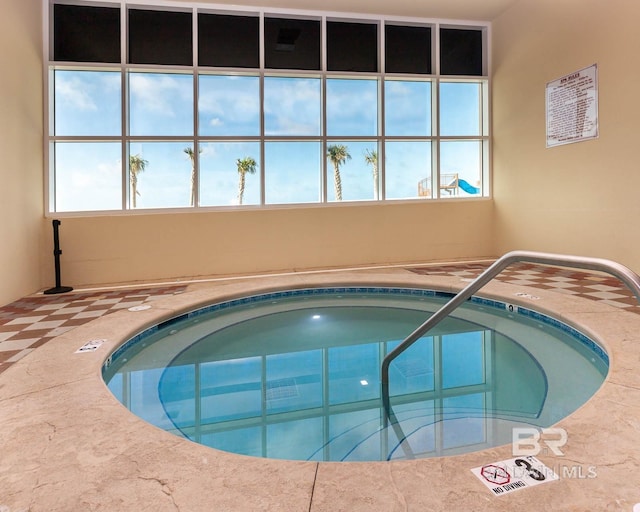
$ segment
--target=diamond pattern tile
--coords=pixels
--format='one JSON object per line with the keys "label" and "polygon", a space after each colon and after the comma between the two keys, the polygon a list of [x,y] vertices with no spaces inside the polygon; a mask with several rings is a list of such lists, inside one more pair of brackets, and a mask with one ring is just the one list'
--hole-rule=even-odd
{"label": "diamond pattern tile", "polygon": [[166,296],[181,293],[186,289],[186,285],[178,286],[148,287],[138,289],[116,290],[101,292],[74,292],[57,295],[37,295],[26,297],[0,308],[0,373],[34,349],[51,339],[91,320],[121,309],[139,305]]}
{"label": "diamond pattern tile", "polygon": [[[518,263],[504,270],[496,277],[497,280],[512,284],[554,291],[560,293],[596,300],[640,314],[640,306],[630,290],[617,278],[603,274],[556,267],[537,265],[526,263]],[[460,275],[461,267],[465,267],[467,271],[472,271],[474,278],[487,268],[488,264],[471,263],[432,267],[420,267],[406,268],[412,272],[425,275]]]}

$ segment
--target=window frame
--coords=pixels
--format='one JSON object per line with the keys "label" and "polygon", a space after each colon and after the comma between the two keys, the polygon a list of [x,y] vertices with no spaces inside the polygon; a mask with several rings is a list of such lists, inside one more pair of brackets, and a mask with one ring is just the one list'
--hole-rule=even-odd
{"label": "window frame", "polygon": [[[42,0],[44,7],[43,37],[44,55],[49,57],[44,63],[44,145],[45,216],[63,216],[132,215],[138,214],[249,209],[299,208],[435,201],[484,200],[491,198],[491,174],[490,61],[491,27],[489,23],[459,20],[443,22],[437,19],[388,17],[367,15],[339,15],[318,11],[263,9],[241,6],[179,5],[161,0],[142,6],[122,0]],[[259,205],[199,206],[200,189],[199,170],[196,176],[196,206],[150,208],[133,208],[129,206],[129,145],[134,142],[183,142],[195,148],[202,144],[226,141],[260,142],[260,160],[257,164],[261,190]],[[440,190],[440,143],[454,140],[473,140],[480,142],[480,193],[473,196],[448,196],[439,192],[429,198],[417,197],[386,199],[385,142],[424,141],[431,144],[431,182],[433,190]],[[55,143],[60,142],[116,142],[121,142],[121,208],[116,210],[99,210],[57,211],[55,203]],[[114,71],[120,73],[122,130],[119,136],[57,136],[54,131],[54,74],[56,70],[95,71]],[[193,83],[193,135],[175,136],[130,136],[129,131],[129,74],[138,72],[184,74],[191,75]],[[120,8],[121,28],[121,63],[83,63],[53,61],[53,11],[56,4]],[[257,76],[259,81],[260,132],[258,136],[207,136],[199,134],[199,78],[204,75],[234,75]],[[141,8],[191,13],[193,25],[192,36],[193,62],[191,66],[132,64],[128,63],[128,10]],[[265,143],[277,141],[321,141],[320,198],[318,202],[267,203],[265,199]],[[266,135],[264,119],[264,77],[290,77],[312,77],[321,79],[321,131],[320,136]],[[245,16],[256,16],[259,20],[260,67],[255,69],[199,66],[198,61],[198,19],[200,13]],[[327,80],[332,78],[373,79],[378,82],[378,105],[377,134],[370,136],[327,135]],[[326,157],[327,148],[333,141],[372,142],[378,149],[379,190],[377,199],[333,201],[328,192],[331,169]],[[266,18],[284,18],[320,21],[320,70],[293,70],[265,68],[264,27]],[[385,82],[389,80],[431,82],[431,128],[429,136],[385,135]],[[335,22],[377,24],[379,66],[376,72],[327,71],[327,22]],[[431,74],[385,72],[385,29],[387,25],[430,27],[431,31]],[[445,136],[440,133],[439,89],[442,82],[471,82],[480,84],[480,134],[473,136]],[[483,76],[449,76],[440,74],[440,50],[438,37],[441,28],[455,28],[481,31],[483,43]],[[195,150],[195,166],[199,169],[199,155]]]}

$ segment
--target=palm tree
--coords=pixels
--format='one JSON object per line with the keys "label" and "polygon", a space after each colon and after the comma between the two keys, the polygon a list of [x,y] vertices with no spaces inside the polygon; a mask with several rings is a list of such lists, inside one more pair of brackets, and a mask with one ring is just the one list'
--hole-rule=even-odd
{"label": "palm tree", "polygon": [[[192,147],[186,147],[183,151],[188,157],[191,161],[192,168],[191,175],[191,187],[190,206],[195,206],[196,179],[196,170],[195,153]],[[198,153],[201,154],[203,150],[200,148]]]}
{"label": "palm tree", "polygon": [[334,168],[334,182],[335,198],[338,202],[342,200],[342,188],[340,172],[340,166],[350,159],[351,159],[347,145],[337,144],[335,145],[331,145],[327,147],[327,156],[331,162]]}
{"label": "palm tree", "polygon": [[378,194],[379,190],[378,183],[378,154],[376,150],[367,149],[365,152],[365,159],[366,163],[372,166],[373,181],[374,191],[374,199],[378,200]]}
{"label": "palm tree", "polygon": [[243,197],[245,189],[245,177],[247,173],[251,174],[255,173],[257,168],[257,164],[255,160],[251,157],[246,157],[241,159],[237,159],[237,168],[239,176],[238,200],[238,204],[242,205],[243,201]]}
{"label": "palm tree", "polygon": [[139,153],[135,155],[130,155],[130,173],[131,199],[132,207],[136,209],[137,197],[140,193],[137,189],[138,174],[146,169],[147,164],[148,166],[148,161],[143,159]]}

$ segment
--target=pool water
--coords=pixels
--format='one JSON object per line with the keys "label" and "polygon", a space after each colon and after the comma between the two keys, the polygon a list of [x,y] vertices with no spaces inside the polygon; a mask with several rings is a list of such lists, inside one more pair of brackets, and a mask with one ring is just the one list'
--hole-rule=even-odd
{"label": "pool water", "polygon": [[512,313],[505,303],[475,299],[458,310],[392,362],[390,369],[390,411],[384,411],[380,395],[380,367],[382,358],[446,301],[440,293],[409,290],[364,291],[340,289],[315,293],[271,294],[168,322],[133,339],[110,358],[103,371],[111,392],[131,411],[147,421],[170,432],[211,447],[250,456],[302,460],[352,461],[393,460],[458,454],[511,443],[513,427],[549,427],[582,405],[601,386],[609,366],[605,351],[583,335],[554,320],[516,307]]}

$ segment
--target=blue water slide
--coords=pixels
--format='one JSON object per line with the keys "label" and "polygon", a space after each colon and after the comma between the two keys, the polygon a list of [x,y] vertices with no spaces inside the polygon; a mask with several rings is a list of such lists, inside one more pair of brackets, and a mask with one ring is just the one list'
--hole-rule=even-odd
{"label": "blue water slide", "polygon": [[458,179],[458,185],[461,189],[467,193],[472,194],[478,194],[480,191],[480,189],[471,185],[470,183],[463,179]]}

